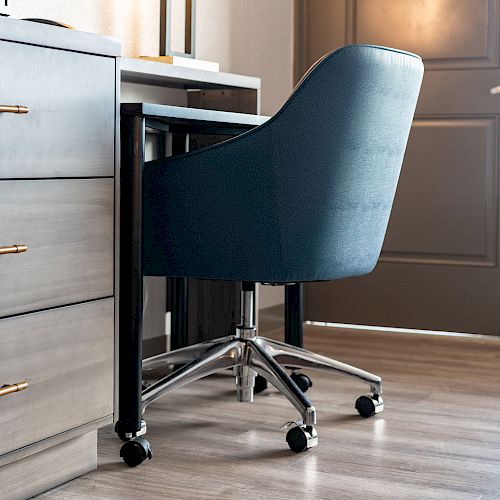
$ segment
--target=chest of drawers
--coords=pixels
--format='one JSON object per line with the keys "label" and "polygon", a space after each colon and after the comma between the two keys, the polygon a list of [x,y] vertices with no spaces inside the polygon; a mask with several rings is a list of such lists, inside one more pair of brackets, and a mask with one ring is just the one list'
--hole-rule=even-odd
{"label": "chest of drawers", "polygon": [[115,326],[115,226],[115,168],[117,104],[116,63],[120,50],[119,42],[94,35],[20,21],[0,18],[0,206],[0,387],[0,446],[0,499],[26,498],[96,468],[96,429],[113,421]]}

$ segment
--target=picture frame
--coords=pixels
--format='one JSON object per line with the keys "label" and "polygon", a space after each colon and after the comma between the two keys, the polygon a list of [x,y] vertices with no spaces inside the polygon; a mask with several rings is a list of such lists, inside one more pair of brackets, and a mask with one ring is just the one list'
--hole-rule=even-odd
{"label": "picture frame", "polygon": [[159,56],[177,56],[191,58],[195,58],[195,22],[196,0],[184,0],[185,4],[184,9],[185,14],[184,19],[184,51],[176,51],[172,49],[173,18],[172,5],[174,0],[160,0],[160,39]]}

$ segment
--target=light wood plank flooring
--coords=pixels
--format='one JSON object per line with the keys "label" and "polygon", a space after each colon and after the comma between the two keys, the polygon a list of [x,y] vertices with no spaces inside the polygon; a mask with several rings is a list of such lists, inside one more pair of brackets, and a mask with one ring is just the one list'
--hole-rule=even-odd
{"label": "light wood plank flooring", "polygon": [[[329,328],[307,326],[306,347],[382,375],[384,379],[385,412],[370,419],[361,419],[353,408],[355,398],[368,389],[357,382],[313,372],[314,385],[309,394],[318,411],[319,447],[302,454],[290,452],[279,427],[286,421],[297,418],[295,411],[274,388],[256,397],[255,404],[236,403],[230,373],[217,375],[176,391],[150,406],[147,411],[148,437],[153,447],[154,459],[135,469],[128,468],[119,457],[120,443],[109,426],[99,436],[99,466],[97,470],[41,496],[52,499],[283,499],[448,499],[481,500],[500,499],[500,340],[441,337],[422,335],[333,330]],[[280,337],[280,328],[271,331],[271,336]],[[277,326],[268,321],[267,329]]]}

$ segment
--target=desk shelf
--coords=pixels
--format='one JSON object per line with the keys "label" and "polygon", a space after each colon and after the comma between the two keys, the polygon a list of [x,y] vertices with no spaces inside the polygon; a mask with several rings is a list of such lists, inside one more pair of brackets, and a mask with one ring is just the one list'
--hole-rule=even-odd
{"label": "desk shelf", "polygon": [[120,62],[121,73],[123,82],[163,86],[172,88],[193,89],[247,89],[260,90],[261,86],[260,78],[248,76],[190,68],[152,61],[130,58],[122,58]]}

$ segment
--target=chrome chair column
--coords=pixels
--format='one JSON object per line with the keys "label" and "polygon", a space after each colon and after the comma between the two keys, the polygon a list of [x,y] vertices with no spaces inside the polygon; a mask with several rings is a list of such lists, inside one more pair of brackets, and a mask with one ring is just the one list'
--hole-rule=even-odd
{"label": "chrome chair column", "polygon": [[241,366],[235,367],[237,398],[239,402],[253,402],[254,391],[256,372],[250,367],[249,358],[251,354],[247,342],[253,340],[256,336],[256,326],[254,323],[254,311],[255,303],[254,299],[255,291],[255,283],[243,283],[241,294],[241,306],[240,323],[236,329],[236,338],[243,340],[242,347],[242,351],[243,362]]}

